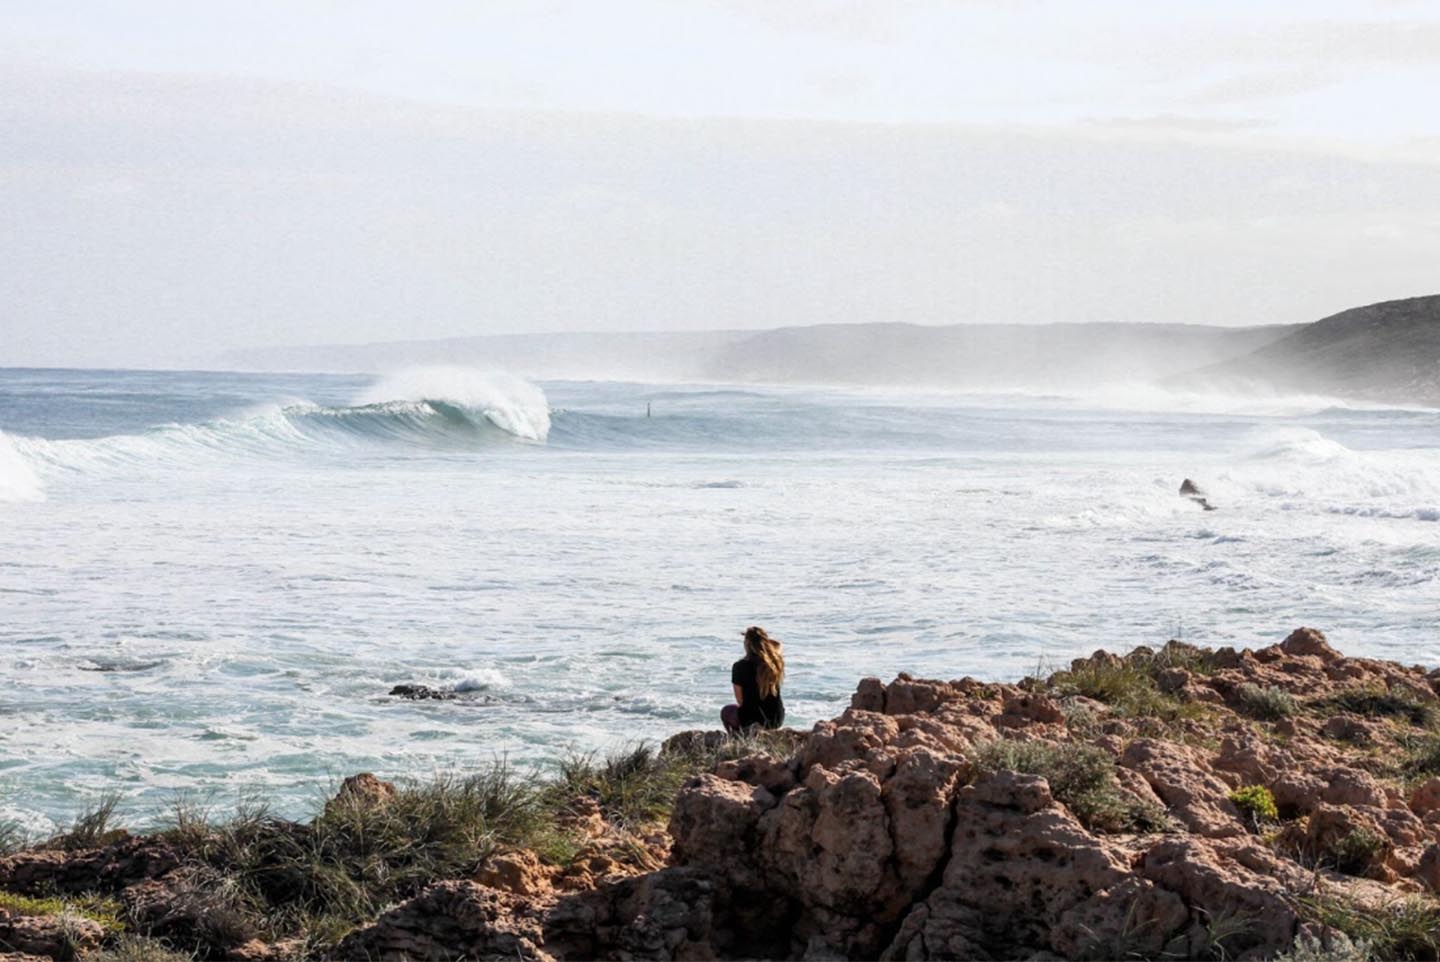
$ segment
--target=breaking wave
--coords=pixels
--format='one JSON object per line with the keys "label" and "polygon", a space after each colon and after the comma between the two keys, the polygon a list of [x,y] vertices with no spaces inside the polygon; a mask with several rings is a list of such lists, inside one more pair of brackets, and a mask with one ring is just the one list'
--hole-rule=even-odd
{"label": "breaking wave", "polygon": [[171,423],[140,433],[89,439],[52,440],[0,435],[0,498],[38,497],[40,489],[34,468],[45,467],[83,471],[148,462],[184,463],[200,455],[262,456],[309,450],[346,450],[365,445],[393,443],[444,449],[464,449],[509,441],[545,442],[550,430],[550,412],[544,392],[526,381],[506,374],[485,374],[458,368],[428,368],[406,371],[381,381],[348,406],[324,406],[305,401],[259,407],[237,416],[190,424]]}
{"label": "breaking wave", "polygon": [[1433,450],[1356,450],[1305,427],[1284,427],[1260,432],[1254,445],[1238,464],[1220,476],[1221,483],[1238,488],[1243,492],[1278,499],[1285,508],[1316,507],[1330,513],[1366,517],[1440,521],[1440,456]]}

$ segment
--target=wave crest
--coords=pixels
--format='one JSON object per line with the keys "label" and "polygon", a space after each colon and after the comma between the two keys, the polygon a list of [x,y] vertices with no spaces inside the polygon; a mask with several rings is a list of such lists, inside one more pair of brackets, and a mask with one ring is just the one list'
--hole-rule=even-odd
{"label": "wave crest", "polygon": [[510,440],[545,442],[550,430],[549,404],[540,388],[505,374],[487,374],[457,369],[417,369],[383,380],[368,391],[352,406],[326,407],[306,401],[261,406],[232,417],[191,424],[169,424],[138,434],[63,440],[22,437],[11,443],[0,435],[0,499],[39,496],[40,484],[31,466],[89,473],[139,464],[189,464],[198,452],[221,457],[284,456],[297,451],[348,451],[357,446],[391,443],[449,449],[463,449]]}
{"label": "wave crest", "polygon": [[504,431],[525,440],[544,441],[548,436],[551,424],[548,402],[542,390],[525,380],[503,372],[482,372],[467,368],[435,366],[410,368],[387,376],[356,399],[355,404],[365,407],[387,406],[399,402],[421,403],[444,417],[469,419],[473,413]]}

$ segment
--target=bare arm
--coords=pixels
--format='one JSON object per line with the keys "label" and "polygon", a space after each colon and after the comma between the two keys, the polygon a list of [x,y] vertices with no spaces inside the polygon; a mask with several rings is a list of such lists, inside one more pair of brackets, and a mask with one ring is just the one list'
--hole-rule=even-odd
{"label": "bare arm", "polygon": [[743,687],[737,684],[731,684],[734,690],[735,702],[738,705],[743,705]]}

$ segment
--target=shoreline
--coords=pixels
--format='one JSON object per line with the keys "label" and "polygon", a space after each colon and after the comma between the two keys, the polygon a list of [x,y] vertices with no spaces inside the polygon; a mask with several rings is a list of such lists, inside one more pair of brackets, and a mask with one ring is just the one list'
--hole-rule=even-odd
{"label": "shoreline", "polygon": [[1100,651],[1046,677],[1007,682],[861,679],[847,711],[805,733],[786,729],[733,740],[718,732],[680,732],[659,748],[576,758],[542,781],[499,763],[478,774],[389,783],[367,774],[352,776],[310,823],[273,818],[258,802],[225,817],[178,806],[167,828],[138,836],[113,827],[113,804],[78,819],[71,831],[0,858],[0,948],[45,958],[152,959],[737,958],[1436,958],[1440,941],[1440,670],[1341,655],[1314,629],[1300,629],[1260,650],[1206,649],[1177,642],[1118,655]]}

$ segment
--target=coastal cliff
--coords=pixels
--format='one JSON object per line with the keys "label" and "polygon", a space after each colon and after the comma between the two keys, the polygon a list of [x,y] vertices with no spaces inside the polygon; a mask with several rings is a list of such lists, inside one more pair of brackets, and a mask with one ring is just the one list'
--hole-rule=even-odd
{"label": "coastal cliff", "polygon": [[1325,394],[1348,399],[1405,405],[1440,406],[1440,294],[1387,301],[1348,309],[1287,333],[1245,355],[1208,366],[1167,380],[1171,386],[1210,391],[1250,391],[1259,388],[1276,393]]}
{"label": "coastal cliff", "polygon": [[658,751],[577,762],[537,789],[494,774],[437,791],[356,775],[310,824],[249,813],[222,825],[191,818],[144,837],[92,825],[0,859],[0,948],[49,958],[640,959],[791,958],[820,959],[1437,958],[1440,948],[1440,670],[1341,655],[1314,629],[1300,629],[1268,648],[1211,650],[1176,642],[1119,656],[1101,651],[1049,676],[1012,683],[862,679],[846,712],[806,733],[780,731],[737,741],[707,731],[680,734]]}

